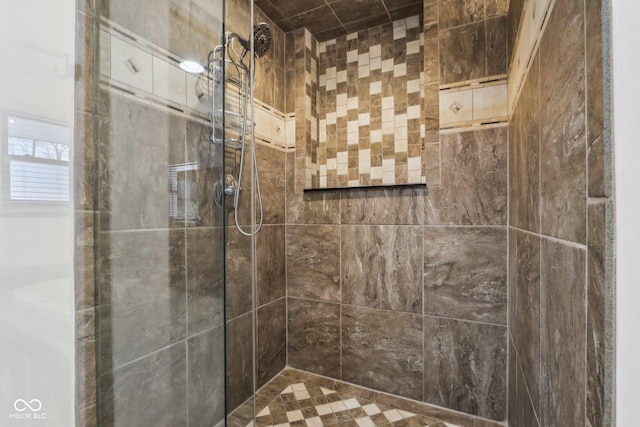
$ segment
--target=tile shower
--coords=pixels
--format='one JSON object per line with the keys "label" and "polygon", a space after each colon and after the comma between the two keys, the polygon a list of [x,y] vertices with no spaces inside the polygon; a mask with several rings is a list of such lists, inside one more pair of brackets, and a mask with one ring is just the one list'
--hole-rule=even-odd
{"label": "tile shower", "polygon": [[[413,413],[430,408],[441,415],[420,425],[489,425],[507,420],[510,425],[604,425],[607,411],[605,295],[610,264],[612,194],[602,124],[602,53],[593,48],[602,32],[599,0],[557,2],[546,21],[539,48],[508,115],[507,78],[527,3],[523,0],[425,0],[390,9],[388,0],[367,0],[373,19],[347,18],[356,12],[343,3],[256,1],[253,22],[268,22],[273,30],[273,48],[256,65],[256,136],[266,221],[254,242],[237,233],[228,212],[215,210],[209,189],[219,171],[235,167],[236,153],[211,148],[205,136],[207,119],[189,93],[190,76],[185,76],[184,98],[175,97],[175,84],[128,82],[126,88],[94,49],[89,34],[100,34],[102,49],[106,39],[139,47],[152,63],[168,55],[203,58],[220,37],[219,21],[201,1],[169,2],[152,21],[142,4],[103,0],[81,9],[77,38],[89,40],[78,56],[86,58],[86,87],[76,91],[77,99],[88,97],[77,113],[92,170],[86,170],[85,207],[78,214],[79,264],[86,265],[78,340],[81,425],[134,425],[142,419],[155,425],[213,425],[236,411],[229,424],[247,425],[242,409],[255,403],[258,411],[289,398],[282,393],[292,384],[319,384],[365,406],[377,402]],[[169,167],[190,164],[199,166],[180,173],[182,219],[169,216],[162,201],[173,197],[165,182]],[[249,34],[252,8],[248,0],[226,1],[225,29]],[[427,185],[414,187],[335,188],[411,182]],[[247,190],[240,222],[251,223]],[[308,18],[332,6],[334,18]],[[569,347],[556,357],[556,335]],[[343,425],[356,422],[362,412],[350,412]],[[581,383],[569,391],[565,375]],[[387,393],[412,400],[392,403]],[[91,72],[102,85],[94,92]],[[127,410],[127,400],[144,410]]]}

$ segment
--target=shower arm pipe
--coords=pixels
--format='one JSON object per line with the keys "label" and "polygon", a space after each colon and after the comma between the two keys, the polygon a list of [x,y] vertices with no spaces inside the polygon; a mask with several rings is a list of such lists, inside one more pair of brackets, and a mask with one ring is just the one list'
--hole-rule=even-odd
{"label": "shower arm pipe", "polygon": [[[247,78],[245,84],[245,98],[243,115],[244,119],[242,125],[240,138],[241,142],[241,155],[239,169],[238,181],[236,185],[234,199],[234,218],[236,227],[241,234],[247,237],[255,236],[262,229],[264,218],[264,212],[259,179],[259,174],[257,164],[257,159],[255,139],[255,126],[251,125],[251,143],[250,150],[252,154],[252,165],[255,176],[256,191],[258,196],[260,217],[257,228],[251,231],[247,231],[243,230],[238,219],[238,208],[240,197],[240,192],[243,174],[247,131],[247,111],[250,98],[252,101],[254,74],[255,76],[255,67],[246,67],[243,61],[247,51],[246,48],[242,55],[239,59],[241,64],[247,73]],[[236,53],[232,46],[234,37],[240,39],[240,37],[231,33],[227,33],[227,44],[231,44],[230,49],[237,57]],[[253,113],[252,115],[252,123],[253,125]],[[253,208],[251,214],[254,215]]]}

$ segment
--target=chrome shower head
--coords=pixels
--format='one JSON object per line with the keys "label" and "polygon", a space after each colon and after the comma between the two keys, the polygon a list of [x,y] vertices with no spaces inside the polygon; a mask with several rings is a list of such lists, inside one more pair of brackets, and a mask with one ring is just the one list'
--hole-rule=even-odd
{"label": "chrome shower head", "polygon": [[256,58],[260,58],[266,54],[271,47],[272,39],[272,34],[269,24],[262,22],[256,25],[255,25],[253,30],[254,36],[254,54]]}

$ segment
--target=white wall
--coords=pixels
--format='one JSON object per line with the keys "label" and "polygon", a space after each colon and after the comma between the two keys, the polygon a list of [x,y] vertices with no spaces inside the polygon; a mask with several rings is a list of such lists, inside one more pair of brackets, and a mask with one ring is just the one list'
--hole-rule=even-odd
{"label": "white wall", "polygon": [[640,14],[640,2],[625,0],[612,0],[613,86],[615,179],[616,183],[616,246],[617,302],[616,411],[617,425],[622,427],[638,425],[638,404],[640,377],[640,276],[638,267],[640,260],[640,177],[640,76],[640,58],[639,54],[640,30],[637,19]]}

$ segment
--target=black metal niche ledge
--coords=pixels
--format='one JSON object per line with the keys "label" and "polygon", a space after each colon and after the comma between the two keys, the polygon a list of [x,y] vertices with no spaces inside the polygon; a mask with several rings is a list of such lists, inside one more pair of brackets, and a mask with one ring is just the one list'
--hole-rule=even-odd
{"label": "black metal niche ledge", "polygon": [[334,191],[361,190],[370,190],[393,189],[423,188],[426,191],[428,191],[428,186],[424,183],[411,183],[407,184],[396,184],[368,186],[346,187],[337,187],[315,188],[307,189],[306,187],[303,191],[304,193],[327,192]]}

